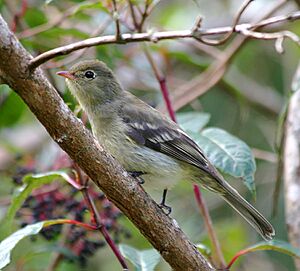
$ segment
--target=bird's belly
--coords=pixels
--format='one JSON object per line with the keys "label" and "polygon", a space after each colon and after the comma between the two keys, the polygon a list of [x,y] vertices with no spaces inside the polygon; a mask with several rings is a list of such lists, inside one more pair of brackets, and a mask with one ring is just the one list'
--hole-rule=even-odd
{"label": "bird's belly", "polygon": [[181,163],[176,160],[171,158],[164,154],[143,146],[136,145],[129,141],[125,140],[116,145],[111,143],[111,140],[107,140],[102,142],[107,150],[127,171],[132,172],[142,172],[146,173],[140,177],[146,182],[143,186],[151,188],[160,189],[169,188],[173,186],[180,180],[185,179],[185,173],[181,164]]}
{"label": "bird's belly", "polygon": [[132,149],[129,155],[124,160],[120,162],[124,167],[127,171],[140,171],[146,173],[142,177],[145,182],[145,188],[149,187],[157,189],[171,188],[173,186],[180,180],[184,179],[184,173],[181,166],[179,162],[159,152],[154,151],[146,147],[138,147]]}

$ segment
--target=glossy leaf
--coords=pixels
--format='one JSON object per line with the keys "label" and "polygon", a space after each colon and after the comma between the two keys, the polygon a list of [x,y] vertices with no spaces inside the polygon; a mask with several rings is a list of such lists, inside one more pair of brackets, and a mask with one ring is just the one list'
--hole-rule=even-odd
{"label": "glossy leaf", "polygon": [[252,193],[255,197],[255,190],[254,175],[256,168],[256,164],[252,152],[248,145],[239,139],[223,130],[218,128],[208,128],[197,134],[193,132],[192,136],[203,150],[213,164],[223,172],[238,178],[242,179],[247,187]]}
{"label": "glossy leaf", "polygon": [[276,240],[272,240],[274,241],[265,242],[261,242],[247,248],[238,252],[229,263],[227,268],[229,269],[233,264],[239,257],[248,253],[257,251],[266,250],[270,250],[275,251],[286,254],[293,257],[300,258],[300,250],[292,246],[288,243],[284,241]]}
{"label": "glossy leaf", "polygon": [[290,244],[287,242],[279,240],[272,240],[274,241],[265,242],[261,242],[254,245],[246,249],[248,253],[249,252],[252,252],[260,250],[271,250],[280,252],[288,255],[294,257],[300,258],[300,250],[294,247]]}
{"label": "glossy leaf", "polygon": [[84,223],[66,219],[59,219],[55,220],[52,220],[42,221],[34,224],[28,225],[21,229],[20,229],[9,236],[0,242],[0,270],[10,263],[10,261],[11,253],[15,246],[24,238],[28,236],[34,235],[38,233],[45,227],[52,226],[50,225],[65,224],[71,224],[81,226],[85,228],[87,228]]}
{"label": "glossy leaf", "polygon": [[14,193],[12,201],[4,220],[5,222],[2,224],[0,229],[7,233],[11,230],[11,225],[16,213],[20,208],[26,199],[31,193],[33,190],[51,182],[58,179],[63,179],[69,182],[69,176],[65,172],[61,171],[52,171],[54,172],[49,172],[41,174],[30,175],[24,176],[23,181],[24,185],[21,187]]}
{"label": "glossy leaf", "polygon": [[209,122],[210,116],[208,113],[198,112],[182,112],[184,113],[180,113],[176,114],[177,121],[182,128],[183,129],[187,132],[189,131],[194,132],[198,132]]}
{"label": "glossy leaf", "polygon": [[10,258],[11,252],[16,245],[20,241],[24,238],[31,235],[34,235],[40,232],[43,227],[44,223],[45,222],[39,222],[34,224],[25,227],[17,231],[5,239],[0,243],[0,270],[10,263]]}
{"label": "glossy leaf", "polygon": [[160,254],[154,249],[142,250],[138,250],[130,246],[124,244],[120,244],[119,247],[121,254],[133,264],[136,269],[136,271],[153,271],[157,264],[159,263],[160,259]]}

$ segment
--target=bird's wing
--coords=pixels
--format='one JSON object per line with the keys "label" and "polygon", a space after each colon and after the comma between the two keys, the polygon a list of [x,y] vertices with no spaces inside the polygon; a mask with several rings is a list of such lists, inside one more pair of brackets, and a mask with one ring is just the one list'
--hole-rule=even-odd
{"label": "bird's wing", "polygon": [[[179,160],[191,164],[211,174],[211,168],[210,164],[200,148],[195,142],[180,129],[178,125],[164,117],[157,111],[151,107],[139,101],[134,99],[133,104],[127,103],[121,107],[119,113],[123,120],[127,125],[127,135],[138,144],[143,145],[149,148],[162,153]],[[134,105],[139,102],[139,107]],[[150,110],[152,114],[146,113]]]}

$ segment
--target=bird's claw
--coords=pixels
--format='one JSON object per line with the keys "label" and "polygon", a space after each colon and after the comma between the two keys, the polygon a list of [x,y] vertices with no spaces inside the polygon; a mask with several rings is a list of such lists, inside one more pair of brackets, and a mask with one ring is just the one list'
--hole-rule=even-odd
{"label": "bird's claw", "polygon": [[132,176],[131,177],[135,178],[140,185],[144,184],[145,183],[144,179],[140,177],[141,175],[145,174],[144,172],[140,171],[131,171],[128,173]]}
{"label": "bird's claw", "polygon": [[172,211],[172,208],[164,203],[163,202],[159,204],[159,206],[166,215],[170,215]]}

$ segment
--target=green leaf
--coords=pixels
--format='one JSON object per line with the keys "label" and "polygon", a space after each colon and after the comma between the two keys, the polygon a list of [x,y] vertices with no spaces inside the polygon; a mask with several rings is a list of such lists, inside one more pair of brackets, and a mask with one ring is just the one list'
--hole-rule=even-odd
{"label": "green leaf", "polygon": [[229,264],[227,268],[229,269],[237,259],[241,256],[246,254],[250,252],[265,250],[270,250],[280,252],[288,255],[293,257],[300,258],[300,250],[292,246],[288,243],[284,241],[278,240],[274,240],[266,242],[261,242],[242,250],[237,253],[232,259]]}
{"label": "green leaf", "polygon": [[20,241],[24,238],[31,235],[34,235],[40,232],[41,229],[43,228],[44,222],[39,222],[34,224],[25,227],[17,231],[5,239],[0,243],[0,270],[10,263],[10,260],[11,252],[16,245]]}
{"label": "green leaf", "polygon": [[192,135],[212,163],[223,172],[242,179],[255,198],[255,188],[254,175],[256,168],[256,164],[252,152],[248,145],[239,139],[223,130],[218,128],[207,128],[199,134],[193,133]]}
{"label": "green leaf", "polygon": [[36,7],[31,7],[33,8],[28,8],[25,13],[24,18],[29,27],[30,28],[46,23],[47,23],[47,18],[44,12],[38,8]]}
{"label": "green leaf", "polygon": [[159,263],[160,259],[160,254],[154,249],[142,250],[138,250],[130,246],[124,244],[120,244],[119,247],[121,254],[127,259],[135,266],[136,270],[137,271],[153,271],[157,264]]}
{"label": "green leaf", "polygon": [[86,1],[81,4],[79,4],[77,8],[75,10],[73,14],[74,15],[87,9],[100,10],[104,12],[109,13],[108,9],[99,1],[95,2],[97,3],[89,2]]}
{"label": "green leaf", "polygon": [[42,173],[44,174],[26,175],[23,179],[24,185],[15,192],[13,196],[12,202],[4,219],[5,222],[0,227],[1,232],[9,233],[11,229],[11,225],[16,213],[20,208],[23,204],[26,199],[31,193],[33,190],[51,182],[58,179],[63,179],[69,182],[70,177],[68,176],[66,172],[60,171],[51,171],[53,172]]}
{"label": "green leaf", "polygon": [[[17,122],[18,122],[26,108],[25,104],[22,100],[14,91],[10,91],[5,98],[3,104],[1,104],[0,109],[0,127],[5,127],[13,125]],[[0,92],[4,94],[7,93],[8,89],[7,85],[0,85]]]}
{"label": "green leaf", "polygon": [[176,117],[179,124],[187,133],[189,131],[194,132],[198,132],[208,123],[210,118],[210,114],[201,112],[182,112],[184,113],[180,113],[176,114]]}
{"label": "green leaf", "polygon": [[66,224],[64,223],[73,224],[67,219],[59,219],[55,220],[51,220],[43,221],[33,224],[29,225],[15,232],[0,242],[0,270],[10,263],[10,261],[11,253],[15,246],[24,238],[28,236],[34,235],[38,233],[42,230],[42,228],[58,224]]}
{"label": "green leaf", "polygon": [[247,252],[252,252],[262,250],[271,250],[280,252],[288,255],[294,257],[300,258],[300,250],[294,247],[290,244],[287,242],[279,240],[271,240],[273,241],[265,242],[261,242],[256,244],[252,246],[247,248]]}
{"label": "green leaf", "polygon": [[73,28],[72,28],[53,27],[52,28],[44,32],[40,33],[37,37],[51,40],[55,41],[55,37],[57,39],[61,37],[62,38],[69,36],[81,39],[85,39],[89,37],[89,35],[77,29]]}

